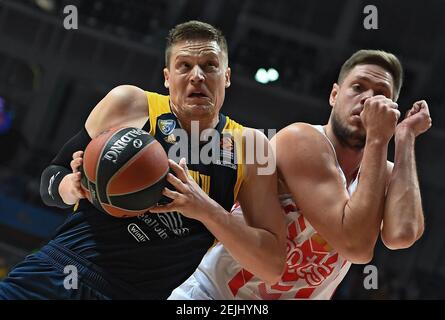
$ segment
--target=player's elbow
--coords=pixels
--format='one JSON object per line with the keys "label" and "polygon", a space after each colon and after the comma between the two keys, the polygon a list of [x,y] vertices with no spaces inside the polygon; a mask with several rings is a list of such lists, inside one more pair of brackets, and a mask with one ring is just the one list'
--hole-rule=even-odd
{"label": "player's elbow", "polygon": [[276,253],[274,259],[270,261],[268,265],[268,269],[265,275],[262,280],[267,284],[269,285],[273,285],[281,281],[282,275],[285,269],[286,261],[286,251],[284,247],[283,249]]}
{"label": "player's elbow", "polygon": [[345,249],[343,254],[346,259],[352,263],[357,264],[367,264],[373,259],[374,251],[374,245],[372,245],[368,242],[369,243],[365,243],[361,244],[357,243],[347,245]]}
{"label": "player's elbow", "polygon": [[348,259],[351,263],[356,264],[368,264],[372,261],[373,257],[373,254],[362,254],[358,255],[354,255],[351,259]]}
{"label": "player's elbow", "polygon": [[281,259],[275,268],[271,278],[269,282],[273,284],[275,284],[281,281],[283,274],[285,270],[286,262],[285,256],[283,256],[283,259]]}
{"label": "player's elbow", "polygon": [[278,265],[272,269],[268,271],[268,274],[262,279],[267,285],[271,286],[281,281],[282,276],[284,269],[284,264],[283,264],[280,266]]}
{"label": "player's elbow", "polygon": [[262,270],[257,270],[256,272],[254,271],[255,275],[259,278],[265,283],[270,286],[274,285],[280,281],[281,281],[282,275],[284,271],[284,263],[279,262],[274,260],[269,260],[267,264],[264,264]]}
{"label": "player's elbow", "polygon": [[357,252],[351,253],[346,257],[351,263],[358,264],[366,264],[370,263],[373,258],[373,251],[364,251],[360,252]]}
{"label": "player's elbow", "polygon": [[386,247],[392,250],[405,249],[411,247],[420,237],[423,232],[423,228],[421,228],[413,224],[406,224],[395,230],[390,230],[392,231],[382,233],[382,240]]}

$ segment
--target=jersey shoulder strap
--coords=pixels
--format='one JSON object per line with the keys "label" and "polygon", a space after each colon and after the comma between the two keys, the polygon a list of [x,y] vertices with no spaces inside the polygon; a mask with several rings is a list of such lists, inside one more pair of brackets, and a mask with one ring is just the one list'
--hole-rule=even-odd
{"label": "jersey shoulder strap", "polygon": [[167,95],[162,95],[157,93],[146,91],[148,102],[149,113],[150,129],[149,133],[153,136],[155,136],[156,130],[156,124],[157,118],[161,115],[166,113],[170,113],[169,96]]}
{"label": "jersey shoulder strap", "polygon": [[[239,190],[244,179],[244,158],[244,150],[245,150],[243,134],[244,128],[241,124],[238,123],[226,116],[226,122],[224,127],[222,131],[223,136],[230,135],[234,145],[235,146],[234,155],[236,157],[237,171],[237,177],[233,193],[234,199],[236,201]],[[222,147],[224,148],[225,142],[223,138]]]}

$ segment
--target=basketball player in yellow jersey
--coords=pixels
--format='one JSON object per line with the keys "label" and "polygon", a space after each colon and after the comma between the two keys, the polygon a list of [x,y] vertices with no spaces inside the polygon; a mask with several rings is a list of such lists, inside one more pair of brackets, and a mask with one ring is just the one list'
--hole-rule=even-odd
{"label": "basketball player in yellow jersey", "polygon": [[[277,196],[276,175],[258,175],[258,164],[246,164],[245,177],[237,196],[247,221],[247,225],[229,215],[221,206],[210,198],[187,174],[187,169],[184,162],[179,166],[171,161],[172,169],[177,173],[177,178],[170,174],[168,180],[177,190],[165,190],[165,195],[174,200],[164,207],[152,208],[153,214],[168,211],[177,211],[188,217],[201,221],[241,264],[269,283],[275,283],[280,277],[284,267],[285,252],[284,237],[284,222],[281,215],[281,209]],[[224,101],[225,91],[230,85],[230,69],[228,65],[228,55],[226,42],[204,38],[211,28],[202,23],[192,22],[183,26],[183,30],[177,31],[166,51],[166,66],[164,70],[165,86],[169,91],[171,112],[177,117],[182,128],[190,133],[192,121],[199,121],[200,131],[218,126],[219,113]],[[122,86],[111,91],[95,108],[86,122],[86,129],[91,137],[108,128],[122,125],[142,127],[148,118],[147,94],[141,89],[130,86]],[[75,183],[60,184],[61,197],[68,197],[66,203],[75,203],[79,197],[79,175],[77,174]],[[253,130],[258,144],[269,144],[267,138],[258,131]],[[81,158],[77,158],[73,167],[78,167],[81,163]],[[260,263],[267,260],[271,262],[267,264]]]}
{"label": "basketball player in yellow jersey", "polygon": [[[222,167],[228,168],[228,163],[198,164],[198,171],[207,169],[211,178],[210,185],[200,182],[212,196],[213,180],[216,189],[224,187],[225,197],[213,192],[214,200],[195,182],[184,161],[169,164],[176,175],[168,174],[168,181],[174,188],[164,190],[164,194],[173,200],[168,204],[154,208],[143,216],[124,219],[114,218],[95,209],[81,193],[79,168],[82,164],[82,151],[93,137],[112,127],[129,126],[143,128],[157,135],[160,131],[166,133],[165,126],[172,122],[156,121],[162,116],[169,117],[190,135],[195,120],[199,123],[199,133],[206,129],[215,129],[219,132],[240,126],[219,113],[224,101],[226,87],[230,87],[227,46],[224,36],[212,26],[198,21],[191,21],[177,26],[170,31],[166,51],[165,85],[169,91],[169,97],[147,92],[134,86],[124,85],[111,90],[94,108],[87,119],[84,128],[64,146],[52,163],[42,174],[41,195],[47,205],[69,207],[79,202],[79,208],[67,220],[50,242],[13,269],[6,280],[0,283],[0,299],[126,299],[130,298],[163,299],[191,275],[216,237],[241,264],[268,283],[274,283],[279,280],[284,269],[285,253],[285,236],[284,221],[277,195],[277,174],[259,175],[263,166],[256,161],[230,167],[231,173],[220,175]],[[76,265],[79,273],[78,290],[64,289],[63,265]],[[269,143],[266,137],[256,129],[244,128],[244,133],[254,136],[256,144],[268,149]],[[227,213],[236,199],[243,207],[246,223]],[[138,230],[143,241],[133,238],[129,224]],[[237,148],[245,149],[245,143],[239,143]],[[192,171],[195,164],[189,163]],[[268,160],[273,161],[272,152]]]}

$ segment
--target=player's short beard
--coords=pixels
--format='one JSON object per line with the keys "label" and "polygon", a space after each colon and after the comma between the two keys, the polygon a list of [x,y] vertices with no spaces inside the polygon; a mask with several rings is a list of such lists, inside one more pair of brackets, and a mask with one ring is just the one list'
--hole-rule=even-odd
{"label": "player's short beard", "polygon": [[360,150],[364,148],[366,141],[366,134],[359,132],[355,133],[348,129],[346,125],[344,125],[338,117],[334,111],[331,116],[332,129],[334,134],[342,145],[356,150]]}

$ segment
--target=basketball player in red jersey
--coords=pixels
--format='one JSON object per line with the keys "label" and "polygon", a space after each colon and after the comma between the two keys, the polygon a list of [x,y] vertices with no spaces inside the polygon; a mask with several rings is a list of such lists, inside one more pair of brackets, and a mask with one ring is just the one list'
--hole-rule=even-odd
{"label": "basketball player in red jersey", "polygon": [[[212,246],[216,237],[247,268],[269,283],[278,281],[284,268],[285,254],[285,237],[284,224],[278,199],[276,173],[259,176],[258,171],[264,165],[254,161],[250,163],[189,163],[190,173],[184,161],[170,164],[176,176],[169,174],[168,180],[176,190],[166,189],[163,193],[173,200],[170,204],[153,208],[152,213],[128,219],[119,219],[100,212],[84,199],[80,189],[80,167],[82,163],[82,152],[91,139],[106,129],[124,126],[143,128],[151,133],[167,150],[176,143],[171,137],[171,129],[176,126],[190,133],[193,121],[199,121],[199,130],[214,129],[220,134],[236,130],[252,134],[256,144],[268,149],[270,141],[257,130],[245,128],[220,113],[226,90],[230,85],[227,45],[222,32],[205,23],[193,21],[176,26],[169,34],[166,52],[165,85],[171,95],[164,96],[127,85],[117,87],[104,97],[92,111],[80,133],[67,143],[53,162],[42,174],[41,193],[46,204],[69,208],[80,200],[78,208],[60,228],[51,242],[13,269],[6,280],[0,283],[0,299],[124,299],[131,298],[164,299],[195,270],[205,252]],[[237,154],[246,154],[245,142],[230,138],[230,147],[223,152],[232,159]],[[78,282],[75,289],[71,284],[66,285],[64,269],[68,265],[78,269]],[[227,213],[236,199],[242,205],[247,224]],[[190,177],[193,169],[197,178],[206,182],[206,192]],[[137,240],[131,233],[138,232]],[[270,152],[269,161],[275,161]]]}
{"label": "basketball player in red jersey", "polygon": [[[427,104],[424,100],[416,102],[398,125],[399,114],[397,101],[402,83],[402,66],[395,56],[387,52],[372,50],[361,50],[352,55],[342,66],[337,82],[333,86],[329,100],[332,110],[329,121],[325,126],[296,123],[283,129],[275,136],[277,163],[280,183],[279,192],[287,223],[287,265],[281,280],[271,286],[256,276],[254,271],[243,267],[233,259],[221,243],[206,254],[195,273],[182,285],[173,291],[169,299],[330,299],[352,263],[367,263],[372,259],[376,241],[380,233],[384,244],[391,249],[408,248],[418,240],[424,229],[424,221],[414,155],[416,137],[428,130],[432,124]],[[395,135],[395,163],[387,161],[388,142]],[[235,207],[232,214],[240,217],[243,213],[242,208]]]}

